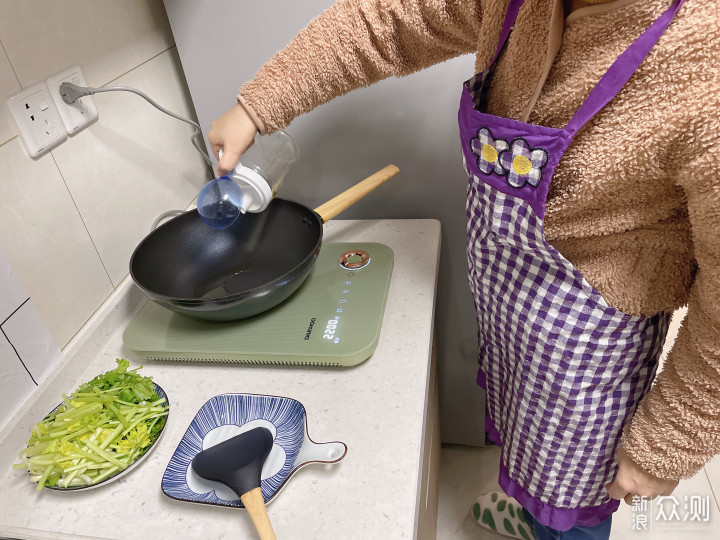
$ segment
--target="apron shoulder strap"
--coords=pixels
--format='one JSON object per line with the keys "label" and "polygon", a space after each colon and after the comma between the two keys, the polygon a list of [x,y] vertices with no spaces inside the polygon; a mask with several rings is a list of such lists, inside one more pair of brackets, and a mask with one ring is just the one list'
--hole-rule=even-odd
{"label": "apron shoulder strap", "polygon": [[525,0],[511,0],[501,29],[499,41],[497,48],[490,65],[493,65],[496,61],[505,43],[516,20],[519,11]]}
{"label": "apron shoulder strap", "polygon": [[617,95],[637,69],[664,32],[682,5],[686,0],[675,0],[673,4],[624,51],[609,68],[566,126],[566,130],[573,136],[598,112]]}

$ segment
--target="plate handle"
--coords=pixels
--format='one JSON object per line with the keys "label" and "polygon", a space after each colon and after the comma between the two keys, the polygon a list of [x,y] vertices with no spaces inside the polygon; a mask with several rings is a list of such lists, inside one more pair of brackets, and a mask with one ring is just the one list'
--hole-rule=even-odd
{"label": "plate handle", "polygon": [[306,438],[299,452],[295,462],[298,465],[303,465],[310,462],[327,463],[334,463],[343,459],[347,452],[347,446],[341,442],[315,443],[308,438]]}

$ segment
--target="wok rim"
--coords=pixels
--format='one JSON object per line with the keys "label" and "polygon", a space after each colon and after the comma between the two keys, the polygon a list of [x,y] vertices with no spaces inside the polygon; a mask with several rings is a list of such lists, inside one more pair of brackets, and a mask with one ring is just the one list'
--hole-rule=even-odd
{"label": "wok rim", "polygon": [[[314,210],[303,204],[287,199],[277,197],[276,200],[295,205],[307,210],[316,220],[319,227],[319,233],[317,241],[313,247],[303,259],[289,270],[276,278],[257,287],[232,295],[209,298],[175,297],[155,292],[140,283],[135,274],[134,263],[138,252],[148,239],[154,234],[181,218],[190,214],[196,214],[201,219],[196,208],[186,211],[154,229],[141,240],[134,250],[130,260],[130,276],[134,283],[151,299],[166,302],[184,309],[194,309],[208,305],[213,305],[225,308],[232,308],[232,302],[251,296],[253,292],[269,287],[295,272],[300,268],[307,264],[308,260],[314,257],[316,259],[322,246],[324,221],[320,215]],[[300,278],[302,282],[308,276],[306,271],[304,276]],[[308,269],[315,265],[313,260]]]}

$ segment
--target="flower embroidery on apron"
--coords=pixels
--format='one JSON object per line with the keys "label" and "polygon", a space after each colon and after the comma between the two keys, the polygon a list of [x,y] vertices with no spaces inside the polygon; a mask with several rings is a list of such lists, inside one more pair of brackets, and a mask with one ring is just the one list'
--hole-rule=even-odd
{"label": "flower embroidery on apron", "polygon": [[556,166],[577,132],[621,90],[667,27],[685,0],[677,0],[616,60],[564,129],[554,129],[482,113],[487,81],[524,0],[511,0],[491,67],[465,83],[458,113],[464,165],[469,177],[467,204],[468,275],[477,313],[479,333],[479,384],[487,390],[488,411],[486,425],[490,438],[501,447],[500,483],[505,492],[517,499],[540,522],[561,531],[576,525],[592,526],[604,520],[616,510],[620,502],[609,498],[605,486],[616,475],[615,453],[622,430],[651,385],[666,336],[670,314],[662,312],[652,316],[631,316],[612,308],[569,261],[545,240],[543,222],[548,189]]}
{"label": "flower embroidery on apron", "polygon": [[538,186],[542,178],[542,168],[546,165],[548,158],[547,152],[541,148],[532,148],[523,138],[516,138],[510,145],[504,139],[494,139],[488,128],[480,128],[476,138],[471,139],[471,148],[477,156],[478,166],[481,172],[487,174],[494,173],[507,176],[507,182],[513,187],[519,188],[528,183],[534,187]]}

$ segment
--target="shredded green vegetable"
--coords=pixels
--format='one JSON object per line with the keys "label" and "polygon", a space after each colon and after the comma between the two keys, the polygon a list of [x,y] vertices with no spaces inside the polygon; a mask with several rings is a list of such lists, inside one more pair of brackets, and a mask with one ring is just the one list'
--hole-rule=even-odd
{"label": "shredded green vegetable", "polygon": [[32,482],[37,482],[38,492],[45,486],[56,486],[64,488],[82,487],[98,483],[121,472],[138,459],[152,446],[164,426],[169,408],[166,398],[159,398],[151,378],[139,375],[136,370],[129,370],[129,361],[117,358],[118,367],[96,377],[78,388],[70,397],[63,395],[64,402],[40,423],[34,425],[26,447],[18,455],[22,462],[13,465],[13,469],[29,471]]}

